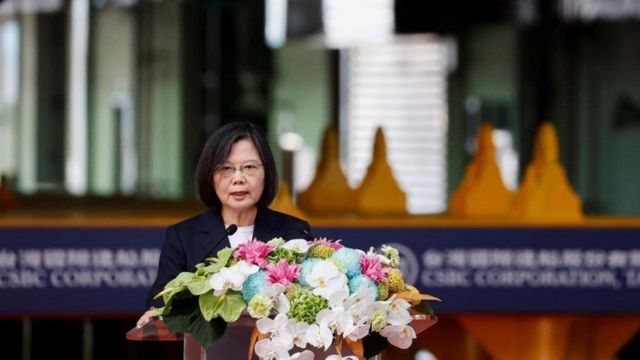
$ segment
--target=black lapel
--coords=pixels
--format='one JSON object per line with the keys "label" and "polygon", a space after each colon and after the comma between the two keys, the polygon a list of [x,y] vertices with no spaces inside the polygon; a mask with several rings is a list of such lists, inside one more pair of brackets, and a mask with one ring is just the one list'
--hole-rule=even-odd
{"label": "black lapel", "polygon": [[277,216],[275,212],[267,208],[259,208],[256,216],[254,232],[254,238],[263,241],[268,241],[272,239],[283,232],[279,230],[283,227],[283,219]]}
{"label": "black lapel", "polygon": [[226,246],[229,246],[229,241],[226,239],[219,241],[225,235],[225,228],[220,214],[216,211],[210,209],[202,215],[197,230],[196,237],[201,249],[202,259],[206,256],[215,256],[218,250]]}

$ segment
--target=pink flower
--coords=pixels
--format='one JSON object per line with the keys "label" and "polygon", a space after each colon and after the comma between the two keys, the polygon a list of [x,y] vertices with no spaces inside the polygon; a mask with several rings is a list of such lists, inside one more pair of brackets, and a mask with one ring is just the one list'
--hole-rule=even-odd
{"label": "pink flower", "polygon": [[246,261],[252,264],[256,264],[261,268],[265,268],[267,264],[266,259],[269,253],[273,248],[273,246],[260,241],[255,239],[239,245],[233,255]]}
{"label": "pink flower", "polygon": [[374,256],[362,255],[360,259],[360,267],[362,274],[371,280],[377,282],[381,282],[386,280],[386,276],[390,269],[382,266],[380,259]]}
{"label": "pink flower", "polygon": [[318,238],[311,241],[308,241],[309,245],[325,245],[335,250],[338,250],[344,246],[339,242],[342,240],[333,241],[326,238]]}
{"label": "pink flower", "polygon": [[275,265],[270,264],[266,266],[268,272],[267,277],[268,281],[274,284],[278,283],[288,288],[299,276],[300,268],[300,264],[289,265],[286,259],[280,259],[278,263]]}

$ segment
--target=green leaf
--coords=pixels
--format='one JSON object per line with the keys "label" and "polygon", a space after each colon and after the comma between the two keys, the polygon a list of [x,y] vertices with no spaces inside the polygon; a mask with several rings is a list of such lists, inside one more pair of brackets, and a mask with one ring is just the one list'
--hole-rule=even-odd
{"label": "green leaf", "polygon": [[210,321],[212,318],[217,317],[217,313],[225,298],[216,296],[213,294],[213,290],[212,290],[204,294],[200,295],[199,300],[199,306],[201,313],[205,320]]}
{"label": "green leaf", "polygon": [[201,345],[205,348],[209,347],[219,338],[224,334],[227,325],[225,321],[220,318],[217,318],[210,321],[205,320],[201,314],[197,297],[190,297],[185,299],[175,299],[170,313],[164,316],[164,322],[168,329],[173,333],[191,333]]}
{"label": "green leaf", "polygon": [[158,294],[155,298],[162,297],[165,304],[165,305],[170,303],[172,298],[179,293],[183,292],[186,288],[186,287],[187,286],[183,285],[182,286],[166,288],[162,292]]}
{"label": "green leaf", "polygon": [[203,269],[209,273],[215,273],[219,272],[221,268],[225,267],[231,257],[233,250],[227,247],[217,252],[218,257],[217,261],[206,267]]}
{"label": "green leaf", "polygon": [[163,316],[171,312],[173,302],[177,300],[182,300],[192,298],[192,296],[188,291],[185,291],[177,293],[173,296],[167,301],[165,301],[165,306],[163,307],[162,314]]}
{"label": "green leaf", "polygon": [[227,263],[232,254],[233,251],[234,250],[228,247],[226,247],[217,252],[219,253],[216,254],[218,255],[219,263],[225,264],[222,266],[226,266]]}
{"label": "green leaf", "polygon": [[234,322],[239,318],[242,312],[246,308],[246,304],[244,301],[240,292],[232,291],[228,291],[225,295],[221,305],[217,311],[217,314],[223,318],[227,323]]}
{"label": "green leaf", "polygon": [[175,278],[171,280],[167,283],[162,291],[154,296],[154,300],[155,299],[162,297],[165,303],[165,304],[176,294],[185,290],[188,282],[192,280],[194,274],[189,272],[182,272]]}
{"label": "green leaf", "polygon": [[227,324],[222,318],[215,318],[210,321],[207,321],[200,315],[197,320],[190,325],[190,332],[201,345],[205,349],[213,345],[216,340],[223,336],[226,330]]}
{"label": "green leaf", "polygon": [[211,290],[211,286],[209,284],[208,278],[206,278],[202,276],[199,276],[187,284],[187,287],[190,292],[194,295],[198,296],[203,294]]}
{"label": "green leaf", "polygon": [[178,286],[185,285],[190,282],[191,282],[194,276],[196,276],[194,273],[190,272],[181,272],[173,280],[169,281],[165,287],[172,285],[173,286]]}
{"label": "green leaf", "polygon": [[196,269],[194,273],[197,276],[206,276],[205,264],[201,263],[195,265]]}
{"label": "green leaf", "polygon": [[197,303],[196,298],[192,297],[185,299],[176,299],[169,312],[162,317],[168,329],[173,333],[184,333],[189,332],[190,324],[194,322],[198,316],[200,316],[199,308],[192,306]]}
{"label": "green leaf", "polygon": [[434,312],[431,306],[431,305],[426,302],[422,301],[424,302],[419,302],[421,303],[417,305],[412,307],[415,310],[423,314],[426,314],[432,316],[434,315]]}

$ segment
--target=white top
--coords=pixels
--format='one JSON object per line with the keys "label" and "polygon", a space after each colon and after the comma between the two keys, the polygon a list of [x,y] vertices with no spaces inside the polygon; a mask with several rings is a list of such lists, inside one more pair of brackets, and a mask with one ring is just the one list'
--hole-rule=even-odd
{"label": "white top", "polygon": [[[254,225],[249,226],[238,227],[236,232],[232,235],[228,236],[230,242],[231,248],[235,248],[239,245],[247,242],[253,239]],[[229,226],[225,225],[225,228]]]}

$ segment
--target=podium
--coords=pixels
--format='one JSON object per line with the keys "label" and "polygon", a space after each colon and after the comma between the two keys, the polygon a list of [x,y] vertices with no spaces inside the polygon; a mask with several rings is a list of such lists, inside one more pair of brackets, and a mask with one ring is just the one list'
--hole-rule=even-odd
{"label": "podium", "polygon": [[214,343],[211,347],[204,349],[192,335],[180,333],[172,334],[165,324],[160,316],[151,317],[149,322],[139,328],[135,327],[128,332],[126,336],[127,340],[140,341],[183,341],[183,360],[209,360],[216,359],[247,360],[248,347],[251,334],[255,325],[255,320],[247,315],[244,315],[235,322],[228,325],[224,335]]}
{"label": "podium", "polygon": [[[134,341],[183,341],[184,345],[183,354],[183,360],[211,360],[215,359],[246,360],[250,338],[255,325],[256,320],[247,315],[243,315],[236,322],[228,324],[225,334],[210,347],[205,350],[192,335],[179,333],[172,334],[166,326],[160,316],[153,316],[146,324],[139,328],[135,327],[126,334],[126,339]],[[414,314],[410,324],[414,329],[417,336],[424,331],[437,323],[438,317],[421,314]],[[307,349],[315,353],[315,359],[323,359],[336,352],[332,346],[326,351],[309,346]],[[346,343],[342,348],[342,356],[353,355]],[[381,360],[383,356],[377,355],[370,360]]]}

